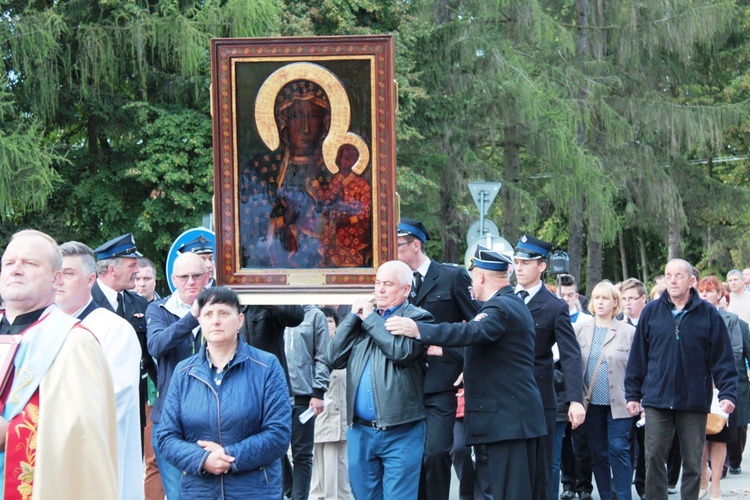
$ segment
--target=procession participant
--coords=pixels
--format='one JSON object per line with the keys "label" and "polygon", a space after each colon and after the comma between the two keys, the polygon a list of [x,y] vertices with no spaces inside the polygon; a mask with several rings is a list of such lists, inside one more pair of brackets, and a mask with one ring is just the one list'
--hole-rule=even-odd
{"label": "procession participant", "polygon": [[546,493],[542,488],[537,467],[537,458],[541,445],[540,439],[547,433],[541,397],[534,379],[534,326],[531,314],[509,284],[509,269],[511,262],[509,257],[479,245],[476,250],[471,268],[473,287],[477,300],[484,303],[473,321],[448,324],[418,324],[408,318],[392,317],[386,321],[386,328],[397,338],[404,336],[418,339],[425,345],[465,347],[463,374],[465,390],[465,441],[467,445],[482,445],[488,459],[492,495],[495,500],[528,499],[547,499]]}
{"label": "procession participant", "polygon": [[141,348],[136,333],[128,322],[114,313],[98,306],[91,297],[91,290],[96,279],[94,252],[81,242],[71,241],[59,246],[63,257],[62,280],[56,295],[56,303],[60,310],[80,320],[82,325],[91,330],[101,345],[110,368],[114,385],[117,415],[118,445],[118,487],[120,500],[144,498],[144,490],[139,486],[142,479],[142,463],[140,439],[139,394]]}
{"label": "procession participant", "polygon": [[10,379],[2,392],[3,409],[0,421],[0,445],[5,452],[0,460],[5,498],[69,498],[84,499],[117,498],[117,430],[113,384],[106,358],[94,335],[54,305],[56,291],[61,279],[62,256],[56,242],[45,233],[26,229],[13,235],[3,254],[0,275],[0,291],[7,309],[0,320],[0,334],[22,334],[21,344],[15,355]]}
{"label": "procession participant", "polygon": [[403,316],[418,321],[432,321],[432,316],[426,311],[408,303],[407,299],[411,288],[412,273],[407,265],[399,261],[388,261],[378,268],[375,280],[375,304],[365,298],[357,300],[329,343],[326,357],[332,370],[347,368],[347,415],[350,428],[347,434],[349,467],[349,476],[355,498],[388,498],[409,500],[416,499],[425,440],[424,380],[426,348],[413,339],[396,337],[389,334],[384,325],[385,318]]}
{"label": "procession participant", "polygon": [[567,304],[558,298],[543,285],[542,277],[547,268],[547,257],[552,247],[550,243],[528,235],[523,235],[517,243],[514,255],[515,274],[518,282],[515,291],[526,303],[534,321],[535,329],[535,378],[542,398],[548,433],[542,441],[543,449],[539,456],[540,480],[547,499],[551,496],[552,484],[555,423],[557,412],[557,400],[554,388],[554,369],[552,347],[556,342],[559,351],[561,368],[565,381],[565,402],[569,402],[568,417],[573,430],[585,421],[585,411],[583,407],[583,370],[581,364],[581,351],[573,330]]}
{"label": "procession participant", "polygon": [[[428,366],[425,377],[425,399],[427,432],[420,484],[420,498],[430,500],[447,500],[450,492],[451,469],[451,451],[456,421],[457,400],[455,383],[462,371],[463,361],[462,349],[435,347],[428,349]],[[409,302],[430,312],[437,323],[448,323],[471,320],[476,314],[479,306],[472,296],[470,278],[464,268],[456,265],[438,263],[427,256],[424,243],[431,238],[422,221],[403,217],[398,225],[398,259],[410,266],[414,277]],[[459,456],[467,458],[468,463],[457,464],[456,470],[465,473],[458,476],[464,490],[468,479],[462,476],[470,477],[472,491],[474,478],[470,452]]]}
{"label": "procession participant", "polygon": [[735,406],[738,377],[733,358],[731,342],[724,322],[715,307],[700,298],[694,287],[695,283],[691,265],[683,259],[674,259],[669,261],[665,269],[666,290],[659,298],[648,303],[643,310],[635,334],[627,367],[624,387],[627,407],[631,415],[638,415],[645,407],[646,429],[645,433],[646,471],[645,493],[648,500],[666,500],[668,486],[666,469],[667,453],[676,432],[679,438],[683,462],[681,493],[684,498],[697,498],[700,486],[701,462],[705,438],[706,420],[712,398],[712,379],[719,392],[719,404],[724,412],[731,413]]}

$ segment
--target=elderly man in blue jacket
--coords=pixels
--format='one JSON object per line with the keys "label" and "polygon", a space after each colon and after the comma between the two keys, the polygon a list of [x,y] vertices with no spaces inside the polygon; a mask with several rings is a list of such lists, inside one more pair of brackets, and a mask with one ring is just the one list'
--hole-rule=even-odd
{"label": "elderly man in blue jacket", "polygon": [[645,409],[646,497],[650,500],[667,500],[666,456],[676,431],[683,459],[681,490],[682,498],[698,498],[707,414],[710,410],[714,384],[719,390],[719,406],[728,414],[734,410],[738,379],[733,357],[731,343],[724,322],[716,309],[698,297],[691,265],[683,259],[672,259],[665,269],[667,289],[659,298],[646,305],[641,314],[634,337],[626,373],[625,392],[627,407],[633,416]]}
{"label": "elderly man in blue jacket", "polygon": [[366,299],[359,299],[352,306],[352,311],[341,323],[327,348],[327,358],[332,370],[347,368],[347,416],[350,427],[347,433],[349,472],[352,490],[356,498],[415,500],[417,495],[426,431],[424,397],[424,379],[427,348],[414,339],[393,336],[384,328],[387,318],[406,317],[418,322],[432,322],[433,318],[429,312],[408,303],[412,280],[412,270],[401,261],[390,261],[381,265],[376,273],[374,304]]}

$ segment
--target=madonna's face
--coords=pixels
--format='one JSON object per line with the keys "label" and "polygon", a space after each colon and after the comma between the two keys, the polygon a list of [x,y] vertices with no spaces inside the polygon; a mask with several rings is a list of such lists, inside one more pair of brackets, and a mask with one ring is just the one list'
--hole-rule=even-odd
{"label": "madonna's face", "polygon": [[307,100],[295,100],[287,111],[287,129],[292,156],[308,156],[314,153],[315,149],[320,144],[320,140],[327,132],[325,125],[325,121],[327,114],[327,110]]}

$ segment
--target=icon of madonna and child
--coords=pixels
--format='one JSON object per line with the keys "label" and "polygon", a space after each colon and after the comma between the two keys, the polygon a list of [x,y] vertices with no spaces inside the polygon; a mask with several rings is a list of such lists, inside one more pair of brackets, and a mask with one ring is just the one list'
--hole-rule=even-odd
{"label": "icon of madonna and child", "polygon": [[280,68],[265,81],[256,98],[255,120],[259,135],[268,149],[240,165],[239,182],[241,260],[243,268],[285,268],[300,269],[372,267],[372,195],[371,182],[367,176],[370,153],[364,139],[349,130],[349,102],[343,87],[333,74],[320,66],[307,63],[297,63]]}

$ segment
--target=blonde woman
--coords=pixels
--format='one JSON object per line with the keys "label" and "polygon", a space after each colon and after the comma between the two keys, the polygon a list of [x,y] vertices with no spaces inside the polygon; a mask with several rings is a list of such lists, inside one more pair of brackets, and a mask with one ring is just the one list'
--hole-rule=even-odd
{"label": "blonde woman", "polygon": [[631,476],[632,472],[629,448],[629,438],[632,426],[632,418],[627,410],[624,392],[624,378],[631,345],[635,330],[633,326],[617,320],[615,316],[621,311],[622,301],[620,293],[612,283],[603,281],[594,288],[588,308],[595,320],[582,323],[577,322],[574,326],[581,349],[584,373],[585,396],[588,402],[585,426],[592,455],[592,468],[601,500],[610,500],[614,491],[618,500],[631,500]]}

